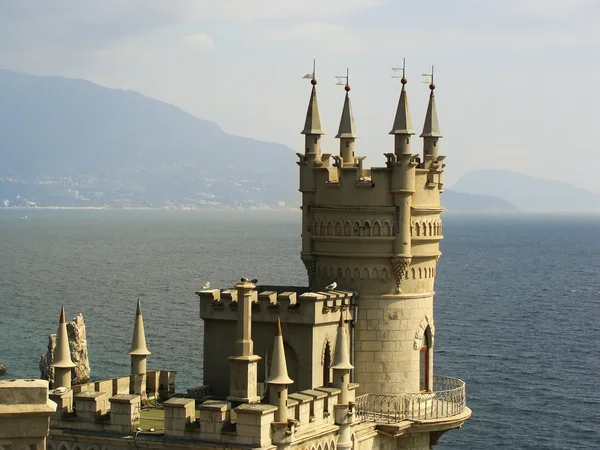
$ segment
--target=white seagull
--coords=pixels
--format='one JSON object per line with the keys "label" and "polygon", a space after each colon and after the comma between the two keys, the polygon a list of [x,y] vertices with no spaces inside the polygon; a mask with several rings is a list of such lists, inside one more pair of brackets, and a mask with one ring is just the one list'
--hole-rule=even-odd
{"label": "white seagull", "polygon": [[206,282],[202,287],[203,291],[205,289],[209,289],[210,287],[210,282]]}
{"label": "white seagull", "polygon": [[334,282],[325,287],[326,292],[327,291],[333,291],[337,287],[337,283],[335,282]]}

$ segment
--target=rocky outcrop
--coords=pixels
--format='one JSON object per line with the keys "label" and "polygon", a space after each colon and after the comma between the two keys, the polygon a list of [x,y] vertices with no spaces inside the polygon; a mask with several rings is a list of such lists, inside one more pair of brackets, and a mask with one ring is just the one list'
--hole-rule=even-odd
{"label": "rocky outcrop", "polygon": [[[75,365],[72,372],[72,384],[79,384],[88,382],[90,378],[91,372],[88,355],[86,329],[83,317],[80,312],[74,319],[67,323],[67,330],[71,355],[71,359]],[[48,348],[47,353],[41,356],[39,366],[41,374],[41,378],[47,380],[51,383],[54,381],[54,370],[51,366],[54,361],[54,354],[56,346],[56,333],[49,335]]]}

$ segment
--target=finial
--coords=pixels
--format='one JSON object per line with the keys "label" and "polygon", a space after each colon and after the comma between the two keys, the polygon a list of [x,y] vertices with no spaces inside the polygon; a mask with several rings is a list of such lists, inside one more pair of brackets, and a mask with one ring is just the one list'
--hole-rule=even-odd
{"label": "finial", "polygon": [[282,332],[281,325],[280,317],[277,317],[277,327],[276,336],[282,336]]}
{"label": "finial", "polygon": [[65,312],[64,305],[62,305],[61,312],[60,316],[59,323],[66,323]]}
{"label": "finial", "polygon": [[429,87],[432,92],[435,88],[434,79],[434,67],[432,64],[431,75],[431,82],[429,86]]}
{"label": "finial", "polygon": [[316,76],[316,61],[317,60],[313,59],[313,69],[311,83],[314,87],[317,83]]}
{"label": "finial", "polygon": [[349,69],[347,68],[346,82],[345,91],[348,92],[352,89],[350,87],[349,84]]}
{"label": "finial", "polygon": [[137,302],[136,316],[138,316],[142,315],[141,308],[141,303],[139,298],[138,297]]}

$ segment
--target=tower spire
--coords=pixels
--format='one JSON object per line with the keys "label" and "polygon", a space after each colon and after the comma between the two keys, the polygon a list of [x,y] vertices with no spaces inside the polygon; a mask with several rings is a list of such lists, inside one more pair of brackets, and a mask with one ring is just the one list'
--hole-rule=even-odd
{"label": "tower spire", "polygon": [[53,365],[55,372],[53,387],[62,387],[71,388],[71,368],[75,367],[75,365],[71,359],[70,350],[66,325],[65,310],[63,305],[60,312],[59,325],[57,332],[55,356]]}
{"label": "tower spire", "polygon": [[133,375],[132,384],[132,393],[144,396],[146,389],[147,357],[150,353],[147,348],[140,299],[138,298],[137,303],[135,320],[131,346],[129,353],[131,360],[131,374]]}
{"label": "tower spire", "polygon": [[349,93],[351,89],[349,83],[349,72],[347,68],[346,82],[344,88],[346,92],[343,108],[337,135],[335,137],[340,139],[349,138],[353,139],[358,138],[352,110],[351,102],[349,97]]}
{"label": "tower spire", "polygon": [[389,134],[398,135],[411,135],[415,134],[412,125],[408,104],[407,96],[405,86],[406,88],[407,81],[405,69],[405,60],[403,61],[402,74],[401,83],[402,87],[392,129]]}
{"label": "tower spire", "polygon": [[349,378],[350,372],[354,367],[350,362],[348,340],[345,326],[343,318],[343,310],[340,310],[340,316],[336,339],[334,360],[332,365],[330,367],[334,372],[334,387],[341,389],[340,404],[347,404],[349,397]]}
{"label": "tower spire", "polygon": [[144,326],[141,308],[141,303],[139,297],[137,301],[136,315],[132,339],[131,349],[130,347],[129,355],[142,356],[146,356],[152,353],[147,350],[146,342]]}
{"label": "tower spire", "polygon": [[433,71],[434,67],[432,65],[432,72],[430,76],[431,82],[429,86],[430,92],[429,101],[424,124],[423,130],[420,136],[421,137],[441,138],[442,136],[439,127],[437,112],[435,101],[434,91],[436,87],[433,81]]}
{"label": "tower spire", "polygon": [[351,89],[349,83],[349,73],[347,68],[346,77],[338,77],[338,79],[345,79],[345,88],[346,93],[339,126],[337,135],[335,137],[340,139],[340,154],[342,161],[342,166],[345,167],[354,166],[354,148],[355,140],[358,136],[355,125],[349,93]]}
{"label": "tower spire", "polygon": [[324,135],[322,129],[316,93],[316,87],[317,81],[315,75],[315,62],[313,59],[313,70],[311,80],[312,89],[308,107],[307,110],[304,128],[301,133],[307,135]]}
{"label": "tower spire", "polygon": [[274,339],[273,352],[270,376],[266,381],[269,385],[270,395],[270,400],[271,404],[278,407],[275,419],[276,422],[287,422],[287,402],[288,386],[294,382],[288,376],[283,339],[282,335],[280,318],[278,316],[277,321],[277,330]]}

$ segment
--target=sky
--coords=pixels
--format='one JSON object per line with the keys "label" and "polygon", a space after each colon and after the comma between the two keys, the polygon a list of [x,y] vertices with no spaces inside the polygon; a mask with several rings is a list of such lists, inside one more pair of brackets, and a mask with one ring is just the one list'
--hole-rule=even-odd
{"label": "sky", "polygon": [[355,153],[367,156],[365,166],[384,166],[384,153],[393,151],[393,137],[389,135],[400,89],[399,80],[392,78],[391,67],[399,67],[406,57],[407,90],[412,119],[417,136],[413,139],[413,153],[421,151],[420,135],[428,98],[428,87],[421,77],[435,65],[436,102],[443,139],[439,151],[446,156],[445,184],[451,187],[465,173],[480,169],[508,169],[542,178],[562,180],[600,194],[600,113],[596,106],[600,101],[600,0],[431,0],[427,1],[373,0],[0,0],[0,68],[41,75],[56,75],[86,79],[107,87],[132,90],[177,106],[198,117],[215,122],[227,133],[286,144],[296,151],[304,150],[302,131],[311,84],[301,76],[312,71],[313,58],[316,62],[317,90],[324,132],[322,151],[338,153],[337,131],[344,97],[343,86],[337,86],[335,77],[349,69],[352,105],[359,137]]}

